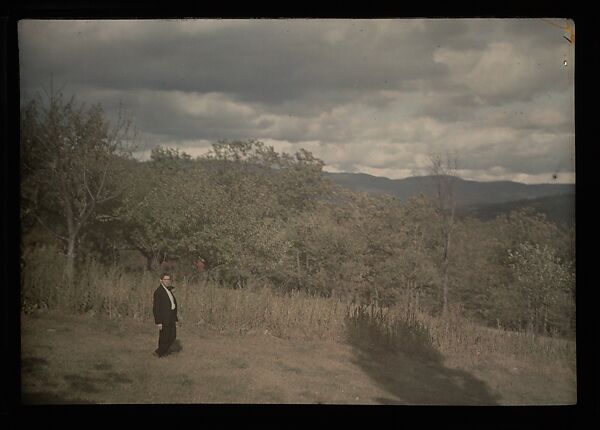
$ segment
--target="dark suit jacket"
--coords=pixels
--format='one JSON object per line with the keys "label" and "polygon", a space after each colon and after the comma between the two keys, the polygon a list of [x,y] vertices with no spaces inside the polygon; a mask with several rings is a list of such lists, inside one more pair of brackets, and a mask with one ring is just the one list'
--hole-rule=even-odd
{"label": "dark suit jacket", "polygon": [[153,301],[153,312],[156,325],[157,324],[163,324],[167,325],[178,321],[177,314],[177,302],[172,291],[171,290],[175,304],[175,309],[171,311],[171,302],[167,292],[161,284],[154,292]]}

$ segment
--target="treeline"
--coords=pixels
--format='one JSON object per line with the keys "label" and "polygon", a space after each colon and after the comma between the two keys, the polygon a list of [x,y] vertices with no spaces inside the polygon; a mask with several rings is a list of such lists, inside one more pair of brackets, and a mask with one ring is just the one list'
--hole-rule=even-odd
{"label": "treeline", "polygon": [[176,277],[192,276],[191,263],[201,257],[206,261],[205,275],[226,286],[267,286],[277,293],[305,292],[357,303],[390,306],[409,300],[433,315],[442,312],[442,285],[446,277],[449,305],[461,308],[466,316],[487,325],[552,334],[573,335],[575,331],[575,272],[574,231],[561,229],[531,210],[519,210],[493,220],[457,219],[452,223],[452,246],[448,249],[443,208],[434,201],[421,196],[403,204],[393,197],[352,192],[333,183],[323,176],[323,162],[302,149],[294,154],[280,153],[258,141],[223,141],[213,144],[209,154],[196,158],[172,148],[155,147],[148,162],[137,161],[126,148],[130,137],[128,123],[120,119],[112,129],[100,106],[87,107],[57,95],[45,103],[35,99],[24,106],[21,116],[22,271],[30,271],[41,246],[53,246],[65,255],[65,282],[72,283],[84,261],[94,259],[108,266],[124,266],[123,250],[132,249],[144,256],[146,269],[154,272],[169,263]]}

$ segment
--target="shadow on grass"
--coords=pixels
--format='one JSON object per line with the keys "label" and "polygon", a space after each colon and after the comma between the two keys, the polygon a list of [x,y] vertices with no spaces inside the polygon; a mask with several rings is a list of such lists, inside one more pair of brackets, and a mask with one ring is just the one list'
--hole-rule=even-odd
{"label": "shadow on grass", "polygon": [[111,371],[112,366],[108,363],[103,361],[93,366],[95,370],[93,375],[87,375],[68,373],[62,375],[63,380],[68,383],[68,391],[50,390],[58,386],[51,382],[47,367],[48,363],[46,359],[35,357],[26,357],[21,360],[21,373],[22,381],[29,379],[44,383],[45,391],[30,390],[24,389],[20,398],[24,404],[65,404],[92,403],[78,398],[79,395],[96,394],[113,389],[119,384],[132,384],[132,380],[123,374]]}
{"label": "shadow on grass", "polygon": [[388,392],[391,396],[372,399],[382,404],[438,405],[497,405],[499,398],[490,391],[486,384],[465,371],[447,368],[443,364],[443,357],[435,348],[428,343],[426,333],[407,333],[408,329],[400,327],[395,333],[394,338],[377,332],[377,326],[354,323],[348,324],[347,338],[354,351],[355,356],[353,362],[363,369],[379,386]]}
{"label": "shadow on grass", "polygon": [[37,369],[47,365],[48,361],[46,359],[35,357],[25,357],[21,359],[21,373],[32,373]]}
{"label": "shadow on grass", "polygon": [[118,384],[129,384],[133,382],[131,379],[117,372],[105,372],[95,376],[86,376],[78,374],[67,374],[63,376],[64,380],[68,382],[72,390],[88,393],[98,393],[107,389],[112,389]]}
{"label": "shadow on grass", "polygon": [[183,351],[183,346],[178,338],[173,343],[169,348],[168,353],[171,354],[175,354],[180,352]]}
{"label": "shadow on grass", "polygon": [[80,399],[67,397],[67,395],[61,393],[43,392],[37,392],[33,393],[23,392],[21,399],[23,404],[35,404],[39,405],[60,404],[91,404],[92,402],[87,401]]}

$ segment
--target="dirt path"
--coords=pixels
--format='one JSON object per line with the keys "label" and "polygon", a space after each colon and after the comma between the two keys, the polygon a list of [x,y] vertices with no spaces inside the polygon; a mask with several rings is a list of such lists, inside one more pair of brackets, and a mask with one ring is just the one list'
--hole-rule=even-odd
{"label": "dirt path", "polygon": [[464,371],[443,367],[440,357],[415,360],[403,354],[390,354],[364,345],[312,340],[281,339],[262,332],[243,335],[217,333],[210,330],[183,326],[178,329],[181,350],[164,359],[155,358],[152,354],[158,336],[152,324],[109,320],[85,316],[63,316],[49,311],[43,314],[23,315],[21,328],[22,398],[24,403],[277,403],[376,404],[482,404],[491,405],[507,403],[498,392],[493,392],[483,381]]}

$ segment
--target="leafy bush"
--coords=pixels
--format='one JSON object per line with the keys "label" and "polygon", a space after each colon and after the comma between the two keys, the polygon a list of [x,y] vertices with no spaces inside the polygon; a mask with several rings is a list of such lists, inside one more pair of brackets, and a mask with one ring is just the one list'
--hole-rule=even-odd
{"label": "leafy bush", "polygon": [[548,333],[555,331],[567,331],[572,333],[574,329],[572,323],[574,319],[574,298],[575,274],[570,264],[559,257],[554,250],[546,245],[542,246],[538,244],[521,243],[514,249],[509,251],[508,260],[515,279],[515,287],[526,301],[530,327],[537,332]]}

